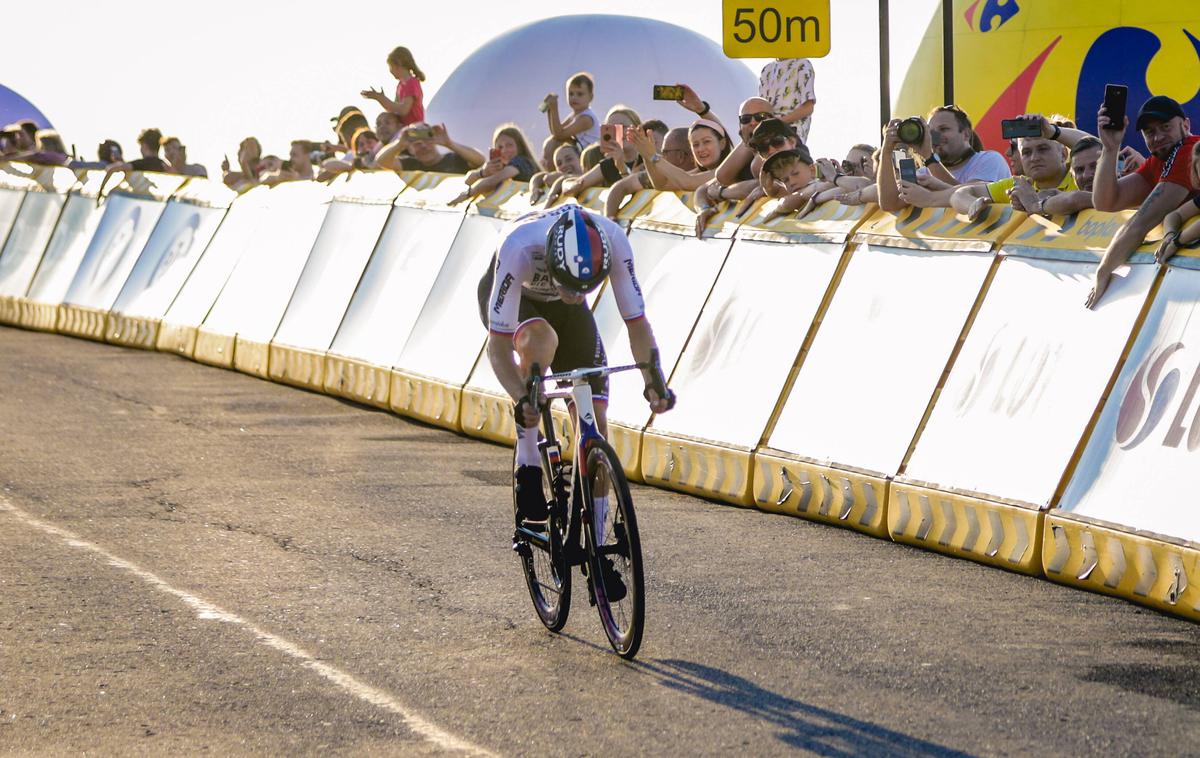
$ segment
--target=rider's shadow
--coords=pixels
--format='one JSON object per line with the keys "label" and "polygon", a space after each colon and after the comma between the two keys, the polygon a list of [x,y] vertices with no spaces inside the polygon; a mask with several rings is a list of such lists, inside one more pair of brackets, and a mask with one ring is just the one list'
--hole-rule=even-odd
{"label": "rider's shadow", "polygon": [[668,659],[654,662],[638,661],[635,666],[661,677],[665,686],[714,702],[777,725],[783,729],[778,738],[789,746],[824,756],[839,757],[878,755],[922,757],[929,756],[966,756],[970,754],[921,739],[843,714],[774,693],[747,680],[716,668],[688,661]]}

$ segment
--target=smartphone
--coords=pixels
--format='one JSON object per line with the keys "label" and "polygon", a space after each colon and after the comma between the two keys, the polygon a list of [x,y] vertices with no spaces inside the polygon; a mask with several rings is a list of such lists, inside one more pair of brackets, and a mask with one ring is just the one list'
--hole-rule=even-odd
{"label": "smartphone", "polygon": [[499,148],[491,148],[489,152],[489,161],[501,160],[501,152]]}
{"label": "smartphone", "polygon": [[684,97],[684,87],[677,85],[653,85],[653,100],[666,100],[681,101]]}
{"label": "smartphone", "polygon": [[600,135],[601,141],[606,143],[615,141],[618,145],[623,144],[623,125],[619,124],[600,124]]}
{"label": "smartphone", "polygon": [[903,158],[898,161],[899,173],[902,181],[914,184],[917,183],[916,167],[915,160],[911,158]]}
{"label": "smartphone", "polygon": [[432,128],[409,128],[407,132],[408,139],[419,140],[429,140],[433,138],[434,134]]}
{"label": "smartphone", "polygon": [[1106,113],[1110,120],[1110,125],[1106,128],[1115,131],[1124,131],[1125,127],[1124,123],[1126,114],[1128,90],[1128,86],[1115,84],[1106,84],[1105,88],[1104,103]]}
{"label": "smartphone", "polygon": [[1001,119],[1002,133],[1002,138],[1008,140],[1030,137],[1042,137],[1042,127],[1040,121],[1027,119]]}

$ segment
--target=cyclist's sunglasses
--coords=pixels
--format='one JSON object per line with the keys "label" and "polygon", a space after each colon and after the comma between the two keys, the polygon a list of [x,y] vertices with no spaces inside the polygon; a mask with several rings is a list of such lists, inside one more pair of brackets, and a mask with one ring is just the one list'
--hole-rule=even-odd
{"label": "cyclist's sunglasses", "polygon": [[763,113],[746,114],[740,115],[738,120],[741,125],[747,125],[752,122],[761,122],[767,119],[775,117],[775,114],[770,112],[761,112]]}
{"label": "cyclist's sunglasses", "polygon": [[777,149],[785,146],[787,138],[781,135],[776,135],[769,138],[753,142],[750,147],[757,153],[763,153],[773,148]]}

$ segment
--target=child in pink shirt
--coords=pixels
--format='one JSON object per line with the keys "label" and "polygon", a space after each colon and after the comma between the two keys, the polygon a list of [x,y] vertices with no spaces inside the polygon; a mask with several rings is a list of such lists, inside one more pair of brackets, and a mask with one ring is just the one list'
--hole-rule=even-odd
{"label": "child in pink shirt", "polygon": [[399,117],[402,126],[424,121],[423,95],[420,83],[425,80],[425,75],[417,66],[410,51],[403,46],[394,49],[387,58],[390,72],[398,81],[395,99],[388,98],[381,89],[368,89],[361,92],[362,97],[376,101],[387,111]]}

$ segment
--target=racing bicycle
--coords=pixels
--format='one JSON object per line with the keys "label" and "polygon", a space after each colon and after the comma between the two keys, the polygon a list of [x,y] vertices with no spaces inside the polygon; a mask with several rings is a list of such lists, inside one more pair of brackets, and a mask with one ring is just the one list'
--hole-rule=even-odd
{"label": "racing bicycle", "polygon": [[[635,363],[627,366],[586,368],[544,376],[539,365],[532,365],[527,394],[541,414],[544,439],[539,444],[544,493],[550,509],[545,522],[522,522],[518,515],[513,548],[520,557],[530,596],[541,622],[554,633],[563,629],[570,611],[572,568],[579,565],[588,582],[589,602],[597,608],[604,632],[616,654],[632,660],[641,644],[644,622],[644,584],[642,556],[634,507],[620,458],[600,433],[595,420],[590,379],[624,371],[648,368],[651,364]],[[550,400],[571,399],[575,409],[575,462],[565,461],[551,421]],[[547,383],[554,383],[558,389],[546,392]]]}

